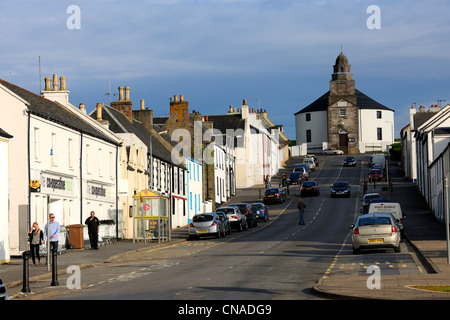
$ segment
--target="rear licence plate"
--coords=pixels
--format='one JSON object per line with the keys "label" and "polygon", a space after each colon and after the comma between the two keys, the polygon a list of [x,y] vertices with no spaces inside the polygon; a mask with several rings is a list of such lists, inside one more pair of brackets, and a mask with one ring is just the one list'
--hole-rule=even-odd
{"label": "rear licence plate", "polygon": [[274,195],[268,195],[268,197],[274,197]]}
{"label": "rear licence plate", "polygon": [[380,238],[382,239],[368,239],[368,243],[383,243],[384,241],[384,239]]}
{"label": "rear licence plate", "polygon": [[312,188],[306,188],[306,190],[312,190]]}
{"label": "rear licence plate", "polygon": [[209,231],[207,230],[199,230],[196,232],[201,233],[206,233]]}

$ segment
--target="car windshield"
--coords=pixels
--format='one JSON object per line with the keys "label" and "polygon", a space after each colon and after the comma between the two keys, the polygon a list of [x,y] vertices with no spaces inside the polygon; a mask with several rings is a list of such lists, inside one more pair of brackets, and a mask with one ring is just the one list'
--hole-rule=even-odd
{"label": "car windshield", "polygon": [[230,214],[235,213],[235,209],[231,208],[220,208],[216,211],[219,213],[220,212],[224,212],[226,214]]}
{"label": "car windshield", "polygon": [[240,210],[241,213],[246,213],[247,211],[246,205],[244,204],[236,205],[238,204],[234,204],[229,206],[233,206],[236,207]]}
{"label": "car windshield", "polygon": [[367,217],[359,220],[359,226],[378,225],[390,225],[391,223],[390,219],[387,217]]}
{"label": "car windshield", "polygon": [[266,194],[275,194],[280,192],[279,189],[267,189],[266,192]]}
{"label": "car windshield", "polygon": [[348,184],[344,182],[338,182],[340,183],[336,183],[332,186],[335,188],[347,188]]}
{"label": "car windshield", "polygon": [[253,207],[251,208],[258,210],[263,208],[261,204],[255,204],[250,206]]}
{"label": "car windshield", "polygon": [[294,173],[290,173],[289,177],[292,178],[298,178],[299,177],[301,173],[299,172],[292,172]]}
{"label": "car windshield", "polygon": [[365,200],[374,199],[381,199],[381,196],[378,194],[369,194],[365,196]]}
{"label": "car windshield", "polygon": [[355,159],[352,157],[347,157],[346,160],[348,161],[352,161]]}
{"label": "car windshield", "polygon": [[215,218],[214,217],[213,215],[204,214],[200,214],[202,215],[197,215],[193,217],[193,221],[196,222],[204,222],[211,221]]}
{"label": "car windshield", "polygon": [[311,182],[304,182],[303,185],[305,187],[312,187],[316,186],[316,182],[315,182],[309,181]]}

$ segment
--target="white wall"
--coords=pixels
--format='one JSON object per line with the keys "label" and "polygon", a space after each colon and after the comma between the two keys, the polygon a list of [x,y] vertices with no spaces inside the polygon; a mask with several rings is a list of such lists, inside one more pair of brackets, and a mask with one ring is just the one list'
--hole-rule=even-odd
{"label": "white wall", "polygon": [[8,208],[9,188],[9,159],[8,144],[8,140],[0,137],[0,264],[4,263],[8,263],[10,261],[9,240],[9,218],[8,214],[9,212]]}
{"label": "white wall", "polygon": [[[372,151],[371,146],[383,148],[380,150],[385,152],[387,147],[394,142],[394,134],[395,130],[394,125],[394,111],[371,109],[359,109],[359,128],[360,136],[359,134],[360,143],[364,143],[366,152]],[[377,128],[381,128],[382,134],[382,139],[378,141]],[[377,118],[377,111],[381,111],[381,118]],[[376,149],[374,151],[379,151],[380,149]]]}
{"label": "white wall", "polygon": [[[326,111],[317,111],[313,112],[308,112],[302,113],[295,115],[296,135],[296,139],[297,145],[300,141],[303,144],[308,144],[308,148],[317,148],[318,150],[322,150],[322,143],[328,141],[328,137],[327,128],[328,124]],[[311,142],[307,142],[307,130],[311,130]],[[310,121],[306,121],[306,114],[310,114]]]}

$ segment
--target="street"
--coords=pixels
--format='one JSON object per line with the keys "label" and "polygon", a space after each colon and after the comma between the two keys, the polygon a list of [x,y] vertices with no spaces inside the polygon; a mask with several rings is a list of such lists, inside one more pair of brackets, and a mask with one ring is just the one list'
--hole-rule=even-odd
{"label": "street", "polygon": [[[359,214],[363,179],[368,170],[367,163],[362,162],[369,156],[358,156],[358,165],[354,167],[342,167],[343,156],[321,157],[320,167],[309,178],[318,182],[321,192],[320,196],[302,198],[306,204],[305,217],[306,225],[298,225],[299,217],[296,203],[299,193],[298,187],[291,187],[287,202],[270,205],[270,221],[258,223],[257,227],[241,232],[235,231],[221,239],[211,238],[181,242],[163,248],[129,253],[107,263],[81,270],[81,289],[67,290],[66,294],[57,298],[63,299],[104,299],[203,300],[315,300],[328,299],[314,293],[311,288],[321,277],[369,277],[368,270],[370,266],[378,266],[382,275],[421,273],[422,269],[404,241],[401,245],[401,253],[395,253],[391,250],[375,250],[353,255],[349,226]],[[348,198],[330,198],[330,185],[337,180],[349,181],[352,195]],[[61,277],[60,282],[65,283],[66,279]],[[259,198],[256,192],[254,202]]]}

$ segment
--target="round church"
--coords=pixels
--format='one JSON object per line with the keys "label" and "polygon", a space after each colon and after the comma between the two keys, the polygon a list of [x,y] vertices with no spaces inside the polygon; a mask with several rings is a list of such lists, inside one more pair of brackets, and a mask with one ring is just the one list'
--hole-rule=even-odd
{"label": "round church", "polygon": [[295,113],[296,137],[297,143],[307,144],[308,153],[321,153],[324,148],[329,147],[342,150],[347,154],[356,154],[360,153],[386,151],[394,141],[394,111],[374,100],[355,88],[355,81],[351,72],[351,67],[346,56],[341,52],[336,59],[330,83],[330,90],[307,106]]}

